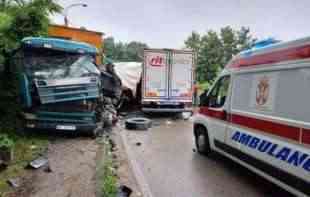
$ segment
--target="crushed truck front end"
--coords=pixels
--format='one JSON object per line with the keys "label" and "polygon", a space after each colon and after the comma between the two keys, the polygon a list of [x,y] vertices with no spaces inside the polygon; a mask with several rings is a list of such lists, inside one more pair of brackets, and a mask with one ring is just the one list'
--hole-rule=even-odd
{"label": "crushed truck front end", "polygon": [[24,108],[23,113],[25,121],[25,127],[35,129],[47,129],[69,131],[89,132],[93,133],[98,126],[101,117],[100,113],[102,110],[100,100],[101,91],[100,84],[100,73],[95,64],[96,48],[86,44],[82,43],[58,39],[46,38],[27,38],[23,40],[22,47],[19,53],[20,77],[20,86],[21,100]]}

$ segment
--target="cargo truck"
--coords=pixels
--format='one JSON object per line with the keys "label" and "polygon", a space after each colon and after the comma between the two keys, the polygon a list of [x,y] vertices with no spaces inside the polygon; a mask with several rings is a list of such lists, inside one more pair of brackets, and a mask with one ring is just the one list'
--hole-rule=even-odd
{"label": "cargo truck", "polygon": [[102,101],[102,87],[100,77],[100,72],[96,66],[95,62],[95,58],[98,51],[95,47],[85,43],[66,40],[53,38],[30,37],[22,40],[22,46],[15,56],[16,65],[20,70],[19,78],[20,84],[20,99],[23,106],[23,113],[26,129],[48,129],[74,132],[78,131],[96,135],[103,117],[101,112],[104,112]]}
{"label": "cargo truck", "polygon": [[182,112],[192,112],[193,91],[194,81],[195,55],[193,51],[185,50],[163,49],[144,49],[144,56],[142,80],[142,111],[147,112],[171,112],[175,113]]}

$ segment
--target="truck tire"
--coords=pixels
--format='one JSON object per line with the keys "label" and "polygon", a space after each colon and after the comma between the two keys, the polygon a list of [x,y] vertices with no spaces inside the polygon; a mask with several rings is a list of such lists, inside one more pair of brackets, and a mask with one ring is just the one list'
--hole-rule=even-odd
{"label": "truck tire", "polygon": [[207,130],[202,126],[195,126],[194,131],[195,138],[195,142],[197,150],[198,153],[202,155],[208,155],[212,152],[211,149],[208,134]]}
{"label": "truck tire", "polygon": [[126,129],[131,130],[146,130],[151,127],[151,120],[146,118],[138,117],[140,118],[131,118],[127,119],[125,123]]}

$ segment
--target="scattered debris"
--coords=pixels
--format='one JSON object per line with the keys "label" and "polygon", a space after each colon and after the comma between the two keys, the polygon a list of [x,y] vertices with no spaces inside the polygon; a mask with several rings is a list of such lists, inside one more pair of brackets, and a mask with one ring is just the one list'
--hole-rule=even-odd
{"label": "scattered debris", "polygon": [[48,159],[47,159],[43,157],[40,157],[36,159],[31,162],[30,161],[30,166],[35,169],[37,169],[47,164],[48,163]]}
{"label": "scattered debris", "polygon": [[116,145],[114,141],[110,138],[109,137],[109,141],[108,141],[111,146],[111,150],[113,151],[116,147]]}
{"label": "scattered debris", "polygon": [[141,142],[137,142],[136,145],[137,146],[141,146],[143,144]]}
{"label": "scattered debris", "polygon": [[53,172],[50,166],[51,165],[47,165],[45,169],[44,167],[44,172],[49,173]]}
{"label": "scattered debris", "polygon": [[171,120],[175,121],[183,118],[181,117],[182,115],[181,113],[181,115],[178,113],[174,115],[171,117]]}
{"label": "scattered debris", "polygon": [[166,123],[167,125],[171,125],[172,123],[172,121],[167,120]]}
{"label": "scattered debris", "polygon": [[120,112],[119,115],[122,116],[127,116],[129,114],[126,112]]}
{"label": "scattered debris", "polygon": [[182,118],[185,120],[191,119],[189,118],[194,114],[191,112],[183,112],[182,114]]}
{"label": "scattered debris", "polygon": [[111,151],[114,152],[116,152],[118,150],[117,147],[113,147]]}
{"label": "scattered debris", "polygon": [[0,164],[3,163],[7,165],[10,164],[11,160],[12,162],[14,158],[14,152],[12,148],[13,147],[0,147]]}
{"label": "scattered debris", "polygon": [[112,154],[112,159],[115,159],[113,160],[117,159],[117,155],[116,154]]}
{"label": "scattered debris", "polygon": [[8,165],[4,162],[1,160],[0,161],[0,172],[6,169]]}
{"label": "scattered debris", "polygon": [[146,130],[151,127],[152,123],[153,122],[149,119],[141,117],[137,117],[139,118],[131,118],[127,119],[125,123],[126,129],[133,130]]}
{"label": "scattered debris", "polygon": [[121,185],[118,190],[118,192],[117,197],[130,197],[131,193],[132,193],[132,189],[131,189],[128,187],[124,185]]}
{"label": "scattered debris", "polygon": [[162,125],[161,124],[161,123],[157,121],[158,122],[152,122],[152,126],[155,127]]}
{"label": "scattered debris", "polygon": [[18,178],[14,178],[16,179],[8,179],[7,182],[10,186],[14,188],[18,188],[20,185],[20,179]]}

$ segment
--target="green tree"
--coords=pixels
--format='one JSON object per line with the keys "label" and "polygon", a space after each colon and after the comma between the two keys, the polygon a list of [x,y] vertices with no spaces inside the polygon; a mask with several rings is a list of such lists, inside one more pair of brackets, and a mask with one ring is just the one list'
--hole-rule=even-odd
{"label": "green tree", "polygon": [[139,42],[135,41],[130,42],[127,46],[127,50],[128,58],[129,59],[132,61],[142,61],[143,59],[143,50],[144,48],[148,48],[148,46],[144,43]]}
{"label": "green tree", "polygon": [[217,75],[224,67],[230,60],[233,56],[243,50],[250,48],[254,44],[255,40],[250,33],[250,29],[243,27],[239,30],[233,30],[229,25],[220,29],[219,33],[214,31],[210,30],[205,34],[201,35],[196,32],[192,32],[190,36],[185,40],[185,46],[197,52],[197,63],[196,74],[198,82],[206,82],[210,83],[214,80]]}
{"label": "green tree", "polygon": [[113,37],[108,37],[104,39],[104,45],[103,43],[104,48],[104,52],[106,57],[113,59],[115,59],[114,54],[115,56],[115,42]]}
{"label": "green tree", "polygon": [[49,22],[49,15],[56,12],[60,12],[62,8],[56,3],[52,0],[0,0],[0,16],[1,20],[0,25],[0,54],[2,62],[0,62],[6,66],[6,70],[10,69],[9,68],[9,61],[11,58],[11,52],[18,48],[20,42],[24,37],[31,36],[43,36],[47,34],[48,26]]}
{"label": "green tree", "polygon": [[187,47],[197,52],[199,52],[199,51],[201,44],[201,38],[200,34],[194,31],[193,31],[189,37],[185,42],[186,47]]}
{"label": "green tree", "polygon": [[105,39],[104,44],[104,48],[105,56],[116,61],[142,61],[143,59],[143,49],[149,47],[144,43],[134,41],[127,43],[119,42],[115,42],[114,38],[113,37],[109,37]]}
{"label": "green tree", "polygon": [[51,0],[0,0],[0,66],[4,65],[4,72],[0,72],[0,113],[6,115],[0,117],[0,132],[5,131],[12,130],[18,127],[18,120],[17,116],[20,110],[20,107],[18,103],[18,88],[15,68],[11,64],[12,56],[15,50],[19,48],[20,42],[24,37],[31,36],[42,36],[47,35],[49,20],[49,15],[55,12],[60,12],[62,8],[58,4]]}

